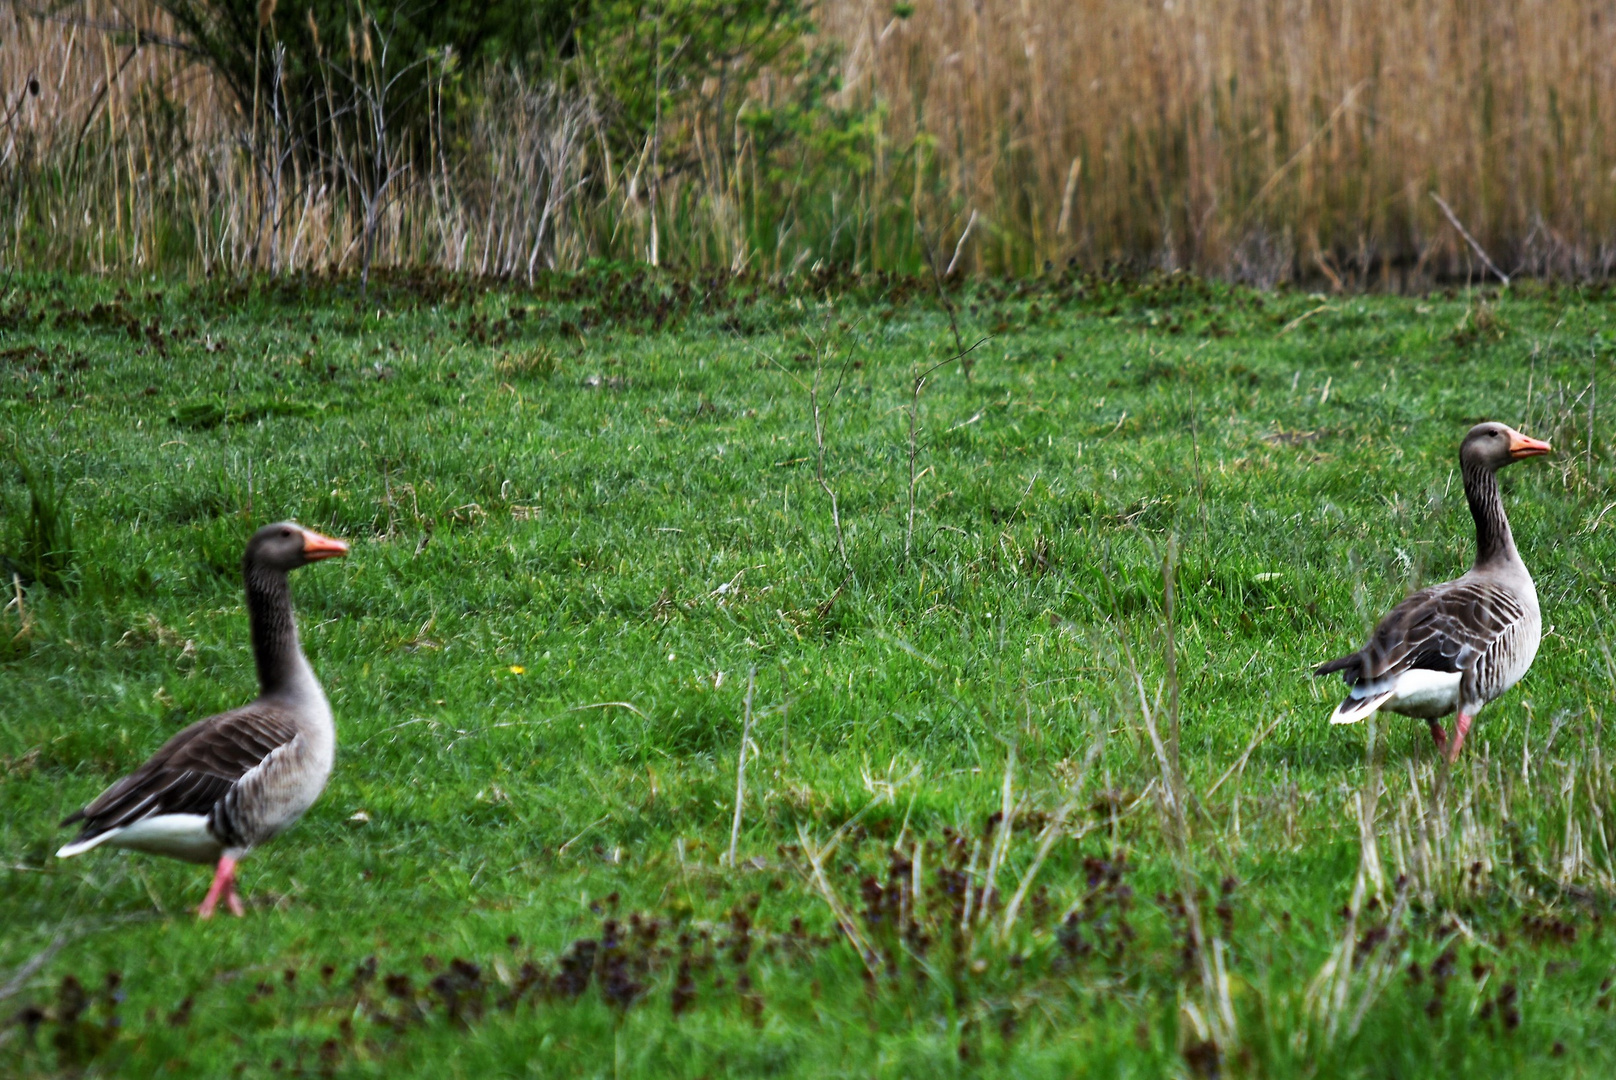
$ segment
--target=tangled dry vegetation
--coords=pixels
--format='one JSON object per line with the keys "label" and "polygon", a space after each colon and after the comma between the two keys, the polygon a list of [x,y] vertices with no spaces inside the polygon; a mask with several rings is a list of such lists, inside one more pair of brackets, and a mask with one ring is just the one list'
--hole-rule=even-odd
{"label": "tangled dry vegetation", "polygon": [[[272,76],[261,115],[248,116],[191,57],[160,45],[173,29],[154,6],[85,0],[42,18],[20,4],[0,12],[6,127],[0,159],[7,266],[212,273],[360,270],[370,263],[519,277],[596,258],[780,273],[831,263],[908,272],[955,251],[959,270],[1026,273],[1052,261],[1185,268],[1265,285],[1302,279],[1330,287],[1417,289],[1434,280],[1506,274],[1604,278],[1616,259],[1616,136],[1602,119],[1616,109],[1616,28],[1593,0],[1536,3],[1352,0],[1306,5],[1209,0],[949,3],[828,0],[815,9],[820,44],[836,50],[840,90],[803,118],[775,118],[804,72],[762,69],[744,89],[715,76],[667,103],[653,128],[615,146],[605,131],[618,106],[581,60],[562,74],[497,65],[480,74],[450,129],[400,132],[384,78],[355,81],[358,105],[329,115],[316,153],[276,117]],[[450,59],[424,57],[428,96],[455,93]],[[666,165],[656,151],[677,139],[685,152]]]}

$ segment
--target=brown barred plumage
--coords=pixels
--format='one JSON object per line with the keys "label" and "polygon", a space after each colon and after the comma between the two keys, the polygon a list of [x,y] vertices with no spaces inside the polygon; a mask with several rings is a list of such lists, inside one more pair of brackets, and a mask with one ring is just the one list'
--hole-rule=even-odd
{"label": "brown barred plumage", "polygon": [[1502,695],[1526,673],[1535,657],[1541,635],[1541,618],[1534,584],[1516,548],[1498,490],[1495,471],[1517,459],[1549,452],[1549,446],[1500,424],[1484,423],[1471,429],[1461,446],[1460,457],[1467,497],[1477,530],[1477,557],[1472,569],[1460,578],[1414,593],[1383,618],[1360,650],[1318,666],[1316,676],[1339,672],[1351,690],[1332,717],[1333,723],[1356,722],[1381,708],[1428,720],[1439,746],[1447,741],[1437,718],[1457,711],[1457,735],[1448,748],[1450,759],[1456,757],[1471,720],[1484,705]]}
{"label": "brown barred plumage", "polygon": [[234,887],[234,865],[248,851],[288,828],[309,808],[326,785],[334,757],[335,735],[329,704],[299,646],[286,573],[313,560],[345,554],[346,545],[287,522],[261,528],[248,543],[243,565],[252,640],[261,693],[250,705],[201,720],[170,738],[149,760],[62,823],[84,823],[77,838],[57,852],[63,858],[106,844],[219,865],[214,885],[198,914],[207,917],[221,898],[239,915],[242,908]]}

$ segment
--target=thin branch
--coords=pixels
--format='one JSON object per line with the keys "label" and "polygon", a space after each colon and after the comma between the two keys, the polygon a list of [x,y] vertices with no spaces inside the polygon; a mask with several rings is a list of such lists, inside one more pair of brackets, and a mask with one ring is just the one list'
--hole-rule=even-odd
{"label": "thin branch", "polygon": [[1168,732],[1164,739],[1155,709],[1160,708],[1160,695],[1153,709],[1140,668],[1125,629],[1118,623],[1115,627],[1133,687],[1138,696],[1140,716],[1157,762],[1161,783],[1159,790],[1162,832],[1168,842],[1179,884],[1179,898],[1196,958],[1210,1034],[1222,1053],[1231,1051],[1239,1035],[1221,959],[1222,942],[1208,937],[1198,896],[1199,880],[1193,866],[1187,805],[1189,800],[1179,757],[1178,732],[1178,682],[1176,649],[1173,634],[1173,577],[1174,547],[1170,540],[1162,565],[1164,597],[1163,609],[1166,693],[1168,697]]}
{"label": "thin branch", "polygon": [[1316,129],[1305,143],[1271,175],[1247,206],[1242,216],[1243,221],[1251,216],[1290,169],[1312,150],[1314,145],[1333,127],[1335,123],[1352,105],[1358,93],[1371,80],[1365,79],[1349,89],[1327,119]]}
{"label": "thin branch", "polygon": [[573,845],[598,826],[610,819],[611,814],[607,813],[593,821],[577,834],[560,846],[556,852],[557,858],[563,856]]}
{"label": "thin branch", "polygon": [[[1072,813],[1077,809],[1093,765],[1103,745],[1102,738],[1096,737],[1092,742],[1081,767],[1069,786],[1067,797],[1040,832],[1038,846],[1032,863],[1024,873],[1016,890],[1006,908],[999,932],[1001,940],[1008,936],[1016,921],[1022,904],[1055,842],[1060,838]],[[1085,824],[1075,835],[1079,839],[1103,822]]]}
{"label": "thin branch", "polygon": [[837,828],[822,846],[816,847],[808,835],[805,824],[799,822],[797,828],[801,849],[808,859],[811,871],[810,880],[826,901],[843,932],[858,951],[868,971],[873,975],[878,973],[877,955],[823,872],[824,860],[834,852],[848,832],[858,824],[871,810],[892,800],[892,789],[880,793],[863,808]]}
{"label": "thin branch", "polygon": [[[943,284],[944,278],[952,275],[966,239],[977,217],[974,208],[966,228],[956,245],[955,252],[946,272],[940,273],[932,243],[927,236],[917,207],[915,213],[916,230],[920,237],[922,250],[932,277],[938,298],[948,316],[955,347],[955,357],[962,358],[966,355],[960,334],[955,306],[949,298]],[[971,373],[969,363],[961,366],[963,375],[969,382]]]}
{"label": "thin branch", "polygon": [[980,339],[969,348],[933,365],[916,376],[913,386],[912,397],[908,413],[908,459],[909,473],[907,518],[904,551],[904,564],[908,566],[911,556],[915,509],[915,495],[919,477],[916,472],[917,458],[917,446],[918,408],[921,392],[928,378],[931,374],[947,364],[962,360],[990,339],[990,335]]}
{"label": "thin branch", "polygon": [[980,923],[986,920],[991,902],[995,894],[997,873],[1008,851],[1012,834],[1015,809],[1013,783],[1016,758],[1015,746],[1012,742],[1008,748],[1005,770],[1002,784],[1000,817],[981,894],[983,899],[976,919]]}
{"label": "thin branch", "polygon": [[1289,713],[1281,712],[1263,729],[1255,736],[1242,754],[1207,791],[1206,798],[1210,799],[1230,777],[1241,773],[1251,755],[1258,747],[1286,717]]}
{"label": "thin branch", "polygon": [[20,625],[16,634],[12,636],[12,641],[16,641],[26,636],[31,630],[33,626],[33,620],[25,605],[24,592],[22,588],[19,575],[13,571],[12,578],[12,584],[15,598],[7,603],[4,610],[10,610],[14,605],[16,609]]}
{"label": "thin branch", "polygon": [[745,794],[745,775],[748,748],[750,743],[753,723],[753,703],[756,670],[754,665],[749,671],[747,687],[743,707],[743,728],[737,765],[736,791],[730,843],[727,855],[727,865],[733,869],[736,865],[736,855],[740,831],[742,825]]}
{"label": "thin branch", "polygon": [[21,991],[32,977],[46,965],[50,960],[69,940],[66,934],[58,933],[46,946],[25,962],[17,967],[0,987],[0,1002],[3,1002]]}
{"label": "thin branch", "polygon": [[963,253],[964,247],[976,223],[978,215],[976,210],[972,209],[967,225],[960,235],[949,263],[943,274],[943,278],[952,278],[955,272]]}
{"label": "thin branch", "polygon": [[1510,285],[1510,277],[1499,270],[1481,246],[1462,224],[1446,201],[1434,191],[1429,195],[1439,206],[1451,224],[1469,245],[1485,266],[1501,280],[1506,288]]}
{"label": "thin branch", "polygon": [[101,105],[138,51],[138,46],[131,46],[123,59],[113,73],[97,91],[91,102],[75,141],[72,161],[76,167],[84,140],[100,109]]}
{"label": "thin branch", "polygon": [[844,534],[839,514],[839,504],[836,492],[828,482],[825,472],[826,450],[824,436],[824,426],[819,394],[823,368],[823,350],[819,349],[816,342],[816,363],[810,397],[813,431],[816,449],[816,481],[829,499],[838,552],[845,569],[851,574],[851,564],[846,550]]}
{"label": "thin branch", "polygon": [[205,57],[207,52],[192,43],[162,34],[137,25],[114,23],[76,15],[66,15],[40,9],[28,4],[18,4],[16,9],[38,20],[57,23],[61,25],[102,32],[110,36],[133,38],[132,45],[138,47],[149,44],[161,46],[192,56]]}

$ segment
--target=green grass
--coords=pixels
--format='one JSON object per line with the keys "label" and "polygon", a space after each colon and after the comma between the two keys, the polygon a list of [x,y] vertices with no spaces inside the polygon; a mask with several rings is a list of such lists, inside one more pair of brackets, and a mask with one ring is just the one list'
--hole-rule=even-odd
{"label": "green grass", "polygon": [[[1609,295],[1545,289],[1415,299],[1256,295],[1181,278],[984,285],[957,298],[974,369],[935,371],[919,402],[913,551],[905,560],[911,378],[953,350],[948,320],[920,283],[827,278],[792,289],[605,269],[522,292],[437,280],[383,282],[362,309],[347,285],[195,287],[37,278],[12,282],[0,303],[0,552],[23,597],[0,616],[0,1004],[0,1070],[8,1075],[1299,1076],[1608,1075],[1616,1056],[1607,919],[1616,887],[1605,710],[1612,684],[1606,570],[1616,559],[1605,385],[1612,381]],[[207,870],[114,851],[55,861],[59,821],[187,722],[245,701],[254,684],[236,561],[253,527],[285,516],[353,541],[351,557],[294,575],[303,640],[338,716],[340,755],[329,789],[301,824],[244,865],[248,918],[195,922]],[[1374,618],[1413,587],[1463,571],[1473,542],[1454,457],[1463,430],[1488,417],[1554,441],[1557,455],[1506,472],[1505,497],[1551,629],[1529,678],[1482,714],[1460,769],[1440,768],[1419,721],[1330,729],[1336,685],[1311,680],[1309,666],[1356,647]],[[827,481],[839,501],[848,566],[817,476],[809,392],[819,362]],[[726,865],[749,680],[753,729],[737,863]],[[1168,643],[1163,566],[1176,585]],[[838,928],[832,898],[869,955]]]}

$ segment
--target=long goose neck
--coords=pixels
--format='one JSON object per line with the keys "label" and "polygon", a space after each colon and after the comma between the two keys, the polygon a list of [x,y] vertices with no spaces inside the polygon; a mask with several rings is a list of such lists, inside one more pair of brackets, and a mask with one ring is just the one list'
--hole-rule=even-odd
{"label": "long goose neck", "polygon": [[1518,559],[1509,523],[1502,503],[1495,470],[1482,464],[1464,463],[1463,476],[1466,495],[1475,524],[1477,549],[1475,564],[1479,567]]}
{"label": "long goose neck", "polygon": [[294,619],[287,576],[284,572],[248,562],[244,568],[244,574],[252,643],[262,697],[290,691],[304,666]]}

